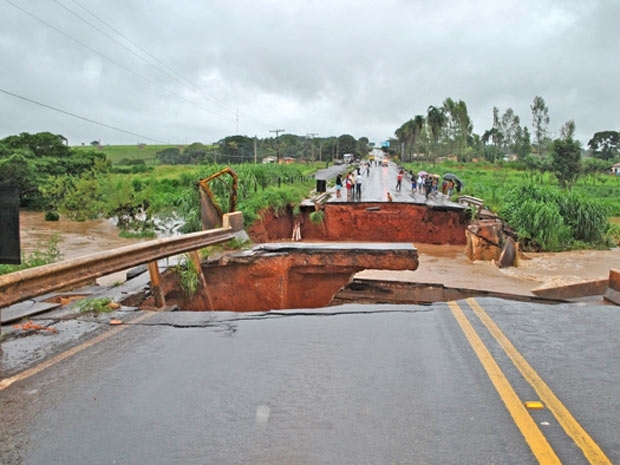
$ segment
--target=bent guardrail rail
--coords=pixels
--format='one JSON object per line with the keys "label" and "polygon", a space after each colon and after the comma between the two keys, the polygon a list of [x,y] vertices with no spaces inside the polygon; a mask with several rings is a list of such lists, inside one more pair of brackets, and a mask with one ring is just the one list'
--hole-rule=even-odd
{"label": "bent guardrail rail", "polygon": [[[119,271],[143,264],[148,264],[152,282],[157,286],[159,281],[157,260],[188,252],[192,252],[204,247],[228,241],[234,238],[235,233],[243,229],[243,217],[241,212],[224,214],[223,227],[184,235],[145,242],[87,256],[23,270],[0,276],[0,310],[5,307],[39,295],[75,285]],[[197,253],[192,258],[198,268]],[[160,306],[165,304],[161,299]]]}

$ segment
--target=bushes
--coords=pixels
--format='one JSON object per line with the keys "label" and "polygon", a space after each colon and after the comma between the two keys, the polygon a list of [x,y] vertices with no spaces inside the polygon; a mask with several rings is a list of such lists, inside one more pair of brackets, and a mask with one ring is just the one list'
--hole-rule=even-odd
{"label": "bushes", "polygon": [[578,194],[557,189],[533,184],[526,184],[513,188],[505,193],[503,206],[499,213],[516,231],[525,248],[544,251],[555,251],[569,249],[578,242],[596,245],[604,243],[608,227],[608,219],[609,209],[601,203]]}

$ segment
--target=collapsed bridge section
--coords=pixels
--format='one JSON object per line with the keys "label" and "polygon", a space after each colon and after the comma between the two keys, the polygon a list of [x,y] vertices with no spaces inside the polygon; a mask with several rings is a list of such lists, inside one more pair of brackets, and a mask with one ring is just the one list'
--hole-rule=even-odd
{"label": "collapsed bridge section", "polygon": [[[266,311],[275,309],[318,308],[329,305],[336,293],[350,282],[356,273],[365,269],[404,270],[416,270],[419,264],[417,249],[410,243],[320,243],[305,242],[301,243],[269,243],[256,246],[250,250],[223,255],[220,259],[202,262],[202,270],[207,286],[191,297],[182,291],[178,274],[168,271],[162,275],[161,288],[168,305],[175,305],[184,310],[203,311],[207,310]],[[155,305],[153,298],[149,297],[142,303],[141,308],[149,308]]]}

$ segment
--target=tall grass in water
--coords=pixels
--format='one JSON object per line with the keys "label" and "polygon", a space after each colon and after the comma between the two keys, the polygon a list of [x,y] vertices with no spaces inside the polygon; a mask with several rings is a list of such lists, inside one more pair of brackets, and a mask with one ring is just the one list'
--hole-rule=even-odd
{"label": "tall grass in water", "polygon": [[553,251],[566,250],[585,243],[592,246],[603,245],[609,226],[609,209],[602,203],[579,194],[536,184],[524,184],[508,190],[504,197],[504,203],[499,213],[503,219],[514,228],[524,248],[543,251]]}
{"label": "tall grass in water", "polygon": [[55,233],[46,244],[38,243],[37,245],[37,249],[26,255],[22,250],[22,264],[16,265],[0,264],[0,275],[5,274],[52,263],[62,260],[62,254],[58,247],[60,237],[59,233]]}

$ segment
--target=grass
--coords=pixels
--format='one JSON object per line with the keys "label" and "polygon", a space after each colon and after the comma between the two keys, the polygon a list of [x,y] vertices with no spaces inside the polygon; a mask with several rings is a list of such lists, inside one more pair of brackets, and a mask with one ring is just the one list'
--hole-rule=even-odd
{"label": "grass", "polygon": [[16,265],[0,264],[0,275],[5,274],[57,262],[62,260],[62,254],[57,246],[61,236],[56,232],[46,244],[41,243],[37,243],[36,250],[26,255],[27,254],[22,253],[22,264]]}
{"label": "grass", "polygon": [[176,145],[172,144],[168,145],[152,145],[145,144],[141,145],[106,145],[98,147],[94,147],[90,145],[78,146],[72,147],[80,150],[89,151],[93,150],[105,153],[106,157],[114,164],[118,164],[124,160],[143,160],[148,164],[154,164],[156,161],[156,153],[161,150],[173,147],[183,149],[185,145]]}
{"label": "grass", "polygon": [[90,299],[85,300],[78,305],[79,313],[87,313],[91,312],[98,313],[108,313],[113,311],[114,309],[110,304],[112,303],[112,299],[108,297],[104,297],[100,298]]}
{"label": "grass", "polygon": [[[432,163],[405,163],[404,166],[415,173],[422,170],[441,175],[450,172],[456,174],[464,183],[462,194],[470,195],[484,199],[486,206],[497,212],[502,208],[504,192],[531,181],[548,186],[557,186],[554,176],[548,173],[533,173],[524,169],[518,162],[509,162],[501,164],[492,164],[487,162],[465,163],[446,161],[433,167]],[[620,217],[620,176],[601,174],[594,179],[581,177],[572,188],[572,192],[598,200],[607,206],[612,217]]]}

